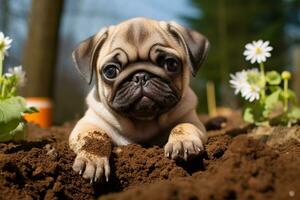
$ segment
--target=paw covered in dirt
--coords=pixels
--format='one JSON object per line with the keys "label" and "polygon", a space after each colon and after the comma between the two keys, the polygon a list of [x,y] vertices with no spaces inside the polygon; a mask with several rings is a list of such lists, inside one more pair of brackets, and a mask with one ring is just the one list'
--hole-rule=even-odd
{"label": "paw covered in dirt", "polygon": [[95,131],[93,132],[88,132],[82,135],[84,136],[79,136],[74,145],[81,148],[77,151],[77,155],[75,159],[72,167],[74,171],[80,174],[84,178],[89,180],[91,184],[95,182],[103,182],[105,179],[107,183],[110,175],[110,168],[109,159],[111,154],[112,146],[110,139],[106,135],[105,133]]}
{"label": "paw covered in dirt", "polygon": [[192,140],[186,139],[184,140],[170,141],[166,144],[164,148],[165,150],[165,156],[172,159],[177,160],[182,160],[182,159],[186,161],[195,157],[200,154],[200,153],[204,148],[204,147],[201,140],[199,139]]}
{"label": "paw covered in dirt", "polygon": [[105,156],[102,157],[85,151],[82,151],[77,154],[73,166],[73,170],[80,174],[84,178],[90,180],[90,183],[97,182],[103,180],[104,177],[107,182],[109,180],[110,172],[109,158]]}
{"label": "paw covered in dirt", "polygon": [[199,129],[194,126],[190,124],[180,124],[171,130],[171,134],[170,135],[167,143],[164,148],[166,157],[176,160],[184,160],[186,161],[190,159],[194,158],[201,153],[204,149],[204,143],[206,142],[206,138],[201,137],[201,135],[203,135]]}

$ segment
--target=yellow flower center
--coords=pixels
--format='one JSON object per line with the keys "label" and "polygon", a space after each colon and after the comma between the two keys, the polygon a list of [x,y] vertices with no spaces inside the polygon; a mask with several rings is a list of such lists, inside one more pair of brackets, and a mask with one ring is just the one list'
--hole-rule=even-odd
{"label": "yellow flower center", "polygon": [[0,50],[1,52],[3,48],[4,50],[5,45],[3,41],[2,43],[0,40]]}
{"label": "yellow flower center", "polygon": [[261,54],[262,52],[261,48],[256,48],[255,53],[257,54]]}

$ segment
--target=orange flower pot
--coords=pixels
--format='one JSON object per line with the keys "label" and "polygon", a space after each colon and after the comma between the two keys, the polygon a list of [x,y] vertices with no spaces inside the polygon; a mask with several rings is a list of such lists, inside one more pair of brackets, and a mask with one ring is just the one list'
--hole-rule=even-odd
{"label": "orange flower pot", "polygon": [[24,117],[27,122],[35,123],[36,124],[43,128],[47,128],[51,126],[52,124],[52,103],[50,99],[45,97],[28,97],[30,98],[26,98],[27,106],[30,107],[34,107],[38,109],[39,111],[40,112],[29,114],[25,114]]}

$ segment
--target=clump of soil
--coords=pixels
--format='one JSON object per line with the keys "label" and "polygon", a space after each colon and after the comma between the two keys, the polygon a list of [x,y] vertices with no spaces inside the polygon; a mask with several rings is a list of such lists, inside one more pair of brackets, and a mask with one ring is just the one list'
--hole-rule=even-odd
{"label": "clump of soil", "polygon": [[227,123],[227,118],[222,116],[217,116],[219,117],[215,117],[210,119],[205,122],[205,126],[207,131],[216,130],[222,129],[222,128],[226,127]]}
{"label": "clump of soil", "polygon": [[295,140],[291,140],[274,148],[268,146],[261,141],[250,138],[245,135],[248,129],[243,127],[239,124],[234,124],[235,119],[227,119],[226,126],[218,126],[218,122],[208,122],[215,125],[209,133],[210,137],[205,151],[197,158],[186,163],[182,162],[177,163],[164,157],[163,149],[159,147],[144,148],[138,145],[130,145],[122,147],[115,147],[111,155],[111,173],[110,181],[92,185],[73,171],[72,166],[75,155],[68,147],[67,137],[74,125],[69,125],[43,130],[35,126],[31,127],[31,139],[37,138],[39,131],[44,139],[17,143],[8,143],[0,144],[0,199],[95,199],[99,197],[103,199],[214,199],[299,199],[300,193],[300,171],[300,143]]}
{"label": "clump of soil", "polygon": [[126,189],[143,184],[150,183],[160,180],[172,179],[176,177],[184,177],[189,175],[181,166],[177,166],[175,162],[164,157],[164,153],[162,148],[156,147],[145,149],[138,145],[129,145],[116,149],[113,155],[113,171],[115,172],[113,176],[114,182],[119,184],[119,189]]}
{"label": "clump of soil", "polygon": [[83,180],[71,169],[72,165],[72,161],[75,157],[74,153],[69,150],[67,142],[54,143],[54,141],[42,141],[40,142],[24,142],[17,144],[10,143],[6,145],[1,144],[0,163],[0,183],[1,199],[55,199],[55,197],[61,199],[94,199],[94,190],[92,186]]}
{"label": "clump of soil", "polygon": [[[121,200],[134,199],[202,199],[207,200],[214,199],[288,199],[292,197],[299,198],[300,194],[300,180],[294,177],[300,177],[300,172],[299,168],[300,164],[300,144],[291,142],[282,149],[280,148],[276,151],[257,140],[251,139],[244,135],[238,136],[231,140],[227,137],[221,137],[210,140],[207,150],[209,155],[207,160],[205,160],[205,169],[192,174],[192,176],[181,178],[176,178],[169,181],[161,181],[154,184],[139,187],[120,193],[104,196],[99,199],[117,199]],[[223,140],[226,142],[219,142]]]}

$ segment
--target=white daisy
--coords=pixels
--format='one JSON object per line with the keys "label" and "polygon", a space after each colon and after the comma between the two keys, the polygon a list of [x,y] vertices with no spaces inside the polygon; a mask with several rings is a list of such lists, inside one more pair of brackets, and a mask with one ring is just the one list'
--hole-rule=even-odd
{"label": "white daisy", "polygon": [[260,91],[261,89],[259,85],[260,81],[260,76],[259,72],[255,67],[254,69],[244,70],[240,71],[235,74],[236,75],[230,74],[231,78],[230,82],[231,86],[235,89],[235,93],[236,95],[240,93],[242,97],[251,102],[260,98]]}
{"label": "white daisy", "polygon": [[245,55],[246,57],[247,62],[249,59],[252,64],[256,62],[259,63],[265,62],[267,58],[267,57],[271,57],[271,55],[270,51],[274,50],[273,49],[273,47],[269,46],[269,41],[265,41],[259,40],[258,41],[254,41],[245,45],[245,50],[243,53],[244,57]]}
{"label": "white daisy", "polygon": [[241,70],[243,71],[237,72],[233,75],[234,74],[230,74],[231,80],[229,81],[231,85],[231,87],[235,89],[235,95],[239,94],[248,83],[247,82],[247,72],[245,70]]}
{"label": "white daisy", "polygon": [[12,39],[8,37],[5,37],[3,33],[4,32],[0,32],[0,54],[4,55],[3,56],[7,54],[7,50],[11,47]]}
{"label": "white daisy", "polygon": [[260,92],[261,88],[257,85],[252,84],[248,84],[248,85],[244,87],[242,93],[242,97],[243,97],[250,102],[253,102],[255,100],[259,100],[260,96]]}
{"label": "white daisy", "polygon": [[23,85],[24,87],[26,79],[25,77],[26,75],[24,70],[23,72],[23,69],[21,65],[20,66],[16,66],[8,69],[8,73],[6,74],[11,74],[16,76],[17,80],[17,84],[22,87]]}

